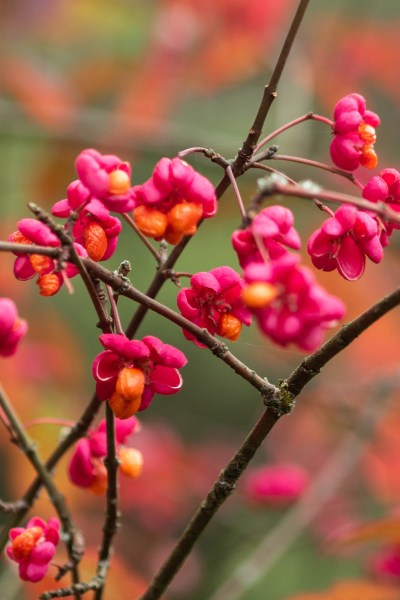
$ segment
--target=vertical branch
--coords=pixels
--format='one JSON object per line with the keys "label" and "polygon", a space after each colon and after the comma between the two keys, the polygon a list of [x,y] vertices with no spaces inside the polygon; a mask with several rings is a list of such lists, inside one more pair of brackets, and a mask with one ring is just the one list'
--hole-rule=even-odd
{"label": "vertical branch", "polygon": [[233,173],[239,174],[247,160],[251,158],[262,132],[265,121],[273,102],[277,96],[277,88],[289,55],[310,0],[300,0],[298,7],[285,40],[269,82],[265,87],[263,97],[252,126],[246,139],[233,165]]}
{"label": "vertical branch", "polygon": [[190,553],[196,541],[220,507],[235,488],[236,483],[270,430],[278,420],[278,416],[271,411],[265,411],[233,457],[221,472],[219,477],[213,486],[188,525],[166,561],[155,576],[146,591],[138,600],[158,600],[167,588]]}
{"label": "vertical branch", "polygon": [[[95,394],[83,413],[69,433],[58,445],[45,463],[45,468],[49,473],[53,469],[61,458],[72,445],[85,434],[97,413],[102,403]],[[19,508],[12,514],[8,522],[4,525],[0,534],[0,552],[2,552],[8,541],[8,533],[9,529],[16,527],[25,516],[35,499],[43,483],[39,474],[27,490],[21,499]]]}
{"label": "vertical branch", "polygon": [[109,567],[112,540],[117,531],[119,518],[118,503],[118,484],[117,477],[119,462],[116,452],[114,415],[108,403],[106,403],[106,422],[107,444],[107,457],[105,460],[108,476],[107,483],[107,497],[106,516],[103,529],[103,537],[98,559],[98,569],[97,576],[102,579],[103,584],[95,593],[94,600],[101,600],[103,596],[105,576]]}
{"label": "vertical branch", "polygon": [[[36,471],[42,483],[46,489],[53,504],[60,518],[64,530],[67,535],[67,547],[68,553],[71,563],[72,576],[75,583],[79,583],[79,575],[77,565],[81,557],[81,552],[76,543],[78,533],[73,523],[71,515],[68,509],[64,498],[59,492],[53,481],[49,472],[38,456],[34,445],[27,435],[21,422],[13,409],[2,387],[0,385],[0,405],[7,417],[11,426],[19,447],[25,455]],[[79,593],[74,596],[80,598]]]}

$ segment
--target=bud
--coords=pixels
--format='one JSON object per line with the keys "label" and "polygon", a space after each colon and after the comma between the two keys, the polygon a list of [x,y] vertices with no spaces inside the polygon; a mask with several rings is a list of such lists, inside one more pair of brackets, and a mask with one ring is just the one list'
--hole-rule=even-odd
{"label": "bud", "polygon": [[274,285],[261,281],[259,282],[254,282],[245,287],[242,292],[241,297],[242,301],[250,308],[255,309],[262,309],[269,305],[278,295],[278,290]]}
{"label": "bud", "polygon": [[103,228],[99,223],[95,221],[91,221],[84,230],[83,234],[84,244],[88,254],[91,259],[95,261],[100,261],[103,257],[107,249],[107,237],[105,232]]}
{"label": "bud", "polygon": [[238,318],[233,315],[229,313],[224,313],[219,322],[217,333],[222,337],[226,338],[232,341],[236,341],[240,335],[242,326],[242,322]]}
{"label": "bud", "polygon": [[51,296],[57,293],[61,286],[61,282],[59,276],[53,272],[52,274],[48,274],[40,275],[39,276],[36,282],[39,287],[40,295],[45,296]]}
{"label": "bud", "polygon": [[162,212],[152,208],[142,205],[133,210],[133,218],[139,230],[145,235],[154,239],[159,239],[163,238],[168,224],[167,216]]}
{"label": "bud", "polygon": [[128,192],[131,186],[130,178],[128,174],[124,170],[118,169],[109,174],[109,193],[116,195],[120,195],[124,194]]}

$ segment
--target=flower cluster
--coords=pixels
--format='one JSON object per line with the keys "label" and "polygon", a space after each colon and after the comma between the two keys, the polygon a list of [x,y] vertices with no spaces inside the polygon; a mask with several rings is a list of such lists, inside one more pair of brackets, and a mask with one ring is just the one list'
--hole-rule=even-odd
{"label": "flower cluster", "polygon": [[23,336],[26,334],[28,327],[27,322],[19,317],[15,303],[11,299],[3,297],[4,298],[0,298],[0,356],[6,357],[15,354],[18,345]]}
{"label": "flower cluster", "polygon": [[[77,267],[71,263],[67,263],[64,270],[57,261],[47,256],[36,254],[21,254],[14,252],[17,257],[14,264],[14,274],[17,279],[24,281],[37,276],[36,282],[42,296],[51,296],[57,293],[63,283],[65,277],[70,278],[75,276],[79,273]],[[21,220],[17,223],[18,229],[9,236],[9,241],[19,244],[38,245],[57,248],[61,245],[60,241],[56,235],[50,230],[48,226],[34,219],[26,218]],[[87,254],[84,248],[79,244],[75,243],[74,246],[77,252],[81,256],[86,256]]]}
{"label": "flower cluster", "polygon": [[315,279],[310,269],[299,264],[299,256],[288,253],[279,259],[265,263],[253,263],[247,266],[244,272],[244,278],[249,285],[245,290],[243,297],[252,310],[263,333],[270,337],[273,341],[284,347],[292,342],[305,351],[313,351],[322,343],[323,331],[335,325],[343,316],[345,312],[345,306],[340,299],[330,294],[316,283]]}
{"label": "flower cluster", "polygon": [[[103,419],[95,430],[91,431],[88,435],[77,443],[68,467],[68,473],[71,480],[77,486],[88,489],[97,495],[105,494],[107,487],[107,472],[104,462],[107,452],[106,421]],[[124,420],[115,419],[115,434],[117,455],[120,463],[119,468],[122,473],[132,479],[137,478],[141,473],[143,461],[142,454],[138,450],[125,446],[127,438],[138,429],[138,420],[133,416]]]}
{"label": "flower cluster", "polygon": [[69,185],[67,189],[67,199],[62,200],[54,204],[52,208],[52,214],[58,217],[67,218],[75,211],[77,216],[72,229],[74,240],[85,248],[89,257],[94,261],[106,260],[112,256],[116,249],[118,240],[118,236],[122,227],[119,219],[111,215],[108,209],[100,200],[91,197],[87,190],[78,179]]}
{"label": "flower cluster", "polygon": [[135,187],[135,207],[133,214],[136,225],[144,235],[157,240],[165,239],[169,244],[178,244],[184,235],[192,235],[196,232],[198,223],[200,219],[212,217],[217,212],[217,201],[214,188],[210,181],[196,171],[188,164],[179,158],[162,158],[156,165],[150,179],[143,184]]}
{"label": "flower cluster", "polygon": [[[243,279],[230,267],[222,266],[207,272],[199,272],[192,276],[190,280],[191,288],[184,288],[179,291],[177,298],[177,303],[182,315],[198,326],[207,329],[212,335],[216,334],[233,341],[237,340],[241,332],[242,324],[251,325],[251,313],[240,298],[244,285]],[[187,330],[183,330],[185,337],[201,347],[205,347],[198,341],[194,335]]]}
{"label": "flower cluster", "polygon": [[352,93],[341,99],[335,106],[333,131],[334,137],[330,146],[331,157],[334,163],[340,168],[350,171],[356,170],[360,165],[370,169],[374,169],[378,161],[374,148],[374,144],[376,140],[376,133],[375,128],[380,125],[380,120],[377,114],[366,109],[366,102],[362,95]]}
{"label": "flower cluster", "polygon": [[124,162],[118,157],[114,155],[104,155],[93,149],[86,149],[79,154],[75,162],[76,169],[80,182],[86,188],[87,200],[95,199],[101,202],[108,210],[120,213],[127,212],[133,209],[135,204],[133,189],[131,185],[131,168],[128,162]]}
{"label": "flower cluster", "polygon": [[244,272],[245,284],[241,292],[241,300],[255,316],[261,331],[275,342],[283,346],[293,343],[307,351],[314,350],[321,343],[324,330],[334,325],[344,314],[344,306],[341,301],[328,293],[318,285],[309,269],[299,264],[300,260],[297,255],[290,253],[289,248],[296,250],[300,248],[300,237],[294,226],[294,217],[289,209],[279,206],[271,206],[262,210],[245,229],[234,231],[232,238],[232,243]]}
{"label": "flower cluster", "polygon": [[271,259],[278,258],[287,252],[285,246],[297,250],[300,248],[301,244],[300,236],[294,227],[294,220],[293,213],[285,207],[277,205],[268,207],[264,209],[253,219],[251,224],[244,229],[236,230],[232,236],[232,244],[237,254],[239,262],[242,268],[253,262],[262,262],[265,256]]}
{"label": "flower cluster", "polygon": [[321,227],[313,233],[308,242],[308,251],[315,267],[327,271],[337,270],[345,279],[352,281],[357,280],[364,272],[366,260],[366,256],[375,263],[379,263],[383,257],[383,247],[378,222],[376,217],[347,204],[343,204],[332,216],[325,221]]}
{"label": "flower cluster", "polygon": [[26,528],[21,527],[13,528],[9,531],[9,536],[11,543],[7,548],[7,554],[10,559],[18,563],[19,573],[20,578],[25,581],[36,582],[40,581],[46,574],[48,570],[49,564],[55,554],[55,550],[60,538],[60,524],[57,518],[50,518],[47,524],[40,517],[33,517],[27,524]]}
{"label": "flower cluster", "polygon": [[99,339],[105,350],[96,357],[93,363],[92,370],[96,383],[96,389],[98,396],[101,400],[108,400],[115,416],[121,419],[127,419],[137,412],[145,409],[150,405],[155,393],[166,395],[177,393],[182,387],[182,379],[178,369],[184,366],[187,362],[185,355],[179,350],[171,345],[165,344],[159,339],[153,336],[147,336],[140,340],[129,340],[124,335],[110,334],[102,334]]}

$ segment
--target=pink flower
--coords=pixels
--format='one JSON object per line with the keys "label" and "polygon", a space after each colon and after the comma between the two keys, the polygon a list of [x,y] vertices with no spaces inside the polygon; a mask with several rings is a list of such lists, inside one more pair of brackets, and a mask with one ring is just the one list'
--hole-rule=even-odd
{"label": "pink flower", "polygon": [[26,528],[20,527],[10,529],[9,536],[11,543],[6,549],[8,557],[19,564],[19,575],[21,579],[25,581],[36,582],[40,581],[46,574],[48,570],[49,564],[55,554],[55,550],[60,538],[60,524],[58,518],[50,518],[47,524],[40,517],[33,517],[27,524]]}
{"label": "pink flower", "polygon": [[278,258],[287,252],[285,246],[295,249],[299,249],[301,245],[301,241],[299,235],[293,226],[294,220],[293,213],[287,208],[278,205],[265,208],[255,217],[250,225],[244,229],[235,231],[232,236],[232,244],[238,256],[239,262],[243,269],[247,264],[254,262],[264,262],[264,257],[260,251],[260,244],[262,246],[261,250],[265,250],[265,255],[271,259]]}
{"label": "pink flower", "polygon": [[[95,430],[91,431],[86,438],[81,439],[76,445],[68,467],[68,473],[71,480],[77,486],[89,489],[98,496],[104,494],[107,488],[107,472],[104,462],[107,452],[106,422],[104,418]],[[137,450],[125,446],[126,439],[135,432],[139,424],[136,418],[132,416],[124,420],[115,419],[115,426],[116,448],[120,464],[120,469],[123,473],[131,478],[135,478],[140,475],[143,462],[142,454]]]}
{"label": "pink flower", "polygon": [[[222,266],[207,272],[200,272],[192,276],[190,280],[191,288],[184,288],[179,291],[177,298],[178,307],[182,315],[201,328],[206,328],[212,335],[216,334],[234,341],[240,336],[242,324],[251,325],[251,313],[241,300],[241,293],[244,286],[244,281],[234,270],[227,266]],[[205,347],[189,331],[183,330],[185,337],[201,347]]]}
{"label": "pink flower", "polygon": [[135,204],[133,191],[130,180],[131,174],[131,169],[129,163],[121,161],[120,158],[114,155],[104,155],[93,149],[86,149],[79,154],[75,162],[76,169],[80,180],[85,187],[89,191],[90,197],[101,201],[107,209],[117,212],[126,212],[132,210]]}
{"label": "pink flower", "polygon": [[0,299],[0,356],[6,357],[15,354],[18,345],[23,336],[25,335],[28,329],[27,321],[19,318],[16,306],[14,302],[10,299],[4,297]]}
{"label": "pink flower", "polygon": [[[48,296],[56,294],[63,283],[63,279],[60,268],[56,261],[49,257],[37,254],[26,255],[15,252],[17,258],[14,264],[14,274],[17,279],[24,281],[32,278],[36,275],[38,275],[37,283],[40,289],[40,294],[44,296]],[[60,241],[54,233],[44,224],[34,219],[27,218],[20,220],[17,224],[19,228],[8,237],[9,241],[22,244],[33,244],[51,247],[60,247]],[[66,276],[70,278],[78,275],[78,269],[71,263],[68,262],[64,270]],[[80,256],[87,256],[86,250],[79,244],[74,243],[75,248]]]}
{"label": "pink flower", "polygon": [[305,470],[298,465],[290,464],[281,464],[262,467],[254,470],[248,475],[245,486],[245,491],[246,495],[251,501],[261,505],[276,507],[286,506],[297,500],[304,492],[308,486],[309,482],[309,477]]}
{"label": "pink flower", "polygon": [[143,233],[149,237],[159,240],[165,238],[170,244],[177,244],[184,235],[194,235],[199,219],[213,217],[217,210],[217,202],[214,187],[209,180],[195,170],[187,163],[179,158],[162,158],[156,165],[150,179],[143,184],[135,187],[136,207],[133,214],[136,224]]}
{"label": "pink flower", "polygon": [[162,343],[160,339],[152,336],[146,336],[141,341],[128,339],[122,335],[112,334],[103,334],[98,338],[106,350],[98,355],[93,362],[92,370],[96,383],[96,389],[98,396],[101,400],[108,400],[116,416],[120,418],[128,418],[136,412],[146,409],[151,402],[155,393],[169,395],[179,392],[183,382],[178,369],[184,366],[187,362],[185,355],[178,349],[170,345]]}
{"label": "pink flower", "polygon": [[366,212],[362,211],[351,205],[343,204],[333,216],[325,221],[321,228],[314,232],[308,241],[308,251],[315,267],[327,271],[337,270],[345,279],[353,281],[361,277],[364,271],[367,255],[374,263],[379,263],[383,257],[383,250],[377,220]]}
{"label": "pink flower", "polygon": [[338,319],[342,318],[345,312],[345,307],[341,300],[327,293],[322,287],[317,284],[311,271],[306,267],[299,265],[299,256],[288,254],[267,264],[254,263],[246,267],[244,275],[249,288],[255,284],[264,286],[268,292],[264,306],[253,304],[252,312],[256,317],[261,330],[275,342],[282,346],[292,343],[307,351],[313,351],[322,343],[323,331],[335,325]]}
{"label": "pink flower", "polygon": [[375,168],[377,164],[377,157],[373,147],[376,140],[376,135],[375,128],[381,123],[378,115],[366,109],[366,101],[361,95],[353,93],[346,96],[339,101],[336,105],[334,113],[334,124],[333,129],[334,137],[330,146],[331,157],[333,161],[338,167],[349,171],[353,171],[361,165],[371,169]]}
{"label": "pink flower", "polygon": [[122,228],[121,223],[118,218],[111,216],[109,211],[102,202],[94,198],[90,198],[88,191],[79,180],[70,184],[67,191],[67,199],[62,200],[53,205],[52,210],[53,215],[68,219],[73,211],[79,213],[73,225],[72,233],[75,241],[85,248],[89,257],[96,261],[106,260],[112,256],[116,249],[118,241],[118,236]]}

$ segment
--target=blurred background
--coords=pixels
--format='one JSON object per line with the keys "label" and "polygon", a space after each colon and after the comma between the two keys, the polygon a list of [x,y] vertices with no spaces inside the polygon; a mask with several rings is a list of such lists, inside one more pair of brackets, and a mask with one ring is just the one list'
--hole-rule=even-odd
{"label": "blurred background", "polygon": [[[234,157],[252,122],[297,3],[293,0],[113,0],[3,0],[0,5],[0,237],[5,240],[20,218],[29,216],[26,204],[32,200],[47,210],[65,195],[67,185],[75,178],[74,159],[81,150],[90,146],[132,162],[134,184],[146,181],[159,158],[192,146],[209,146],[228,158]],[[105,597],[115,600],[132,600],[161,562],[211,483],[262,411],[260,397],[209,353],[187,342],[176,327],[151,314],[139,330],[139,336],[153,334],[181,348],[189,358],[180,395],[156,398],[150,410],[141,415],[142,429],[130,443],[144,452],[144,473],[137,481],[121,480],[122,522]],[[383,118],[376,145],[380,168],[397,167],[399,150],[400,52],[398,41],[400,12],[397,0],[338,0],[334,3],[311,3],[284,73],[265,133],[311,110],[331,117],[335,102],[346,93],[359,92],[367,98],[368,107]],[[12,275],[13,256],[0,255],[0,295],[13,297],[31,329],[15,357],[0,362],[0,379],[25,423],[34,423],[29,431],[46,457],[60,436],[60,426],[34,422],[39,418],[75,420],[94,391],[90,364],[100,349],[95,315],[82,286],[75,278],[73,296],[64,289],[53,298],[40,298],[33,282],[17,282]],[[371,568],[371,559],[385,547],[378,534],[373,544],[339,551],[328,542],[342,527],[391,515],[400,498],[400,419],[395,396],[380,420],[380,426],[349,473],[306,531],[301,531],[293,544],[283,542],[283,556],[267,569],[257,566],[257,583],[236,597],[246,600],[282,600],[300,593],[327,588],[345,577],[365,582],[386,574]],[[255,466],[295,464],[310,478],[319,477],[335,449],[355,426],[371,382],[384,370],[388,379],[398,365],[398,314],[395,310],[333,361],[299,398],[294,414],[281,420],[255,460]],[[245,480],[216,518],[166,596],[171,599],[207,599],[268,534],[291,507],[252,498]],[[222,198],[218,215],[201,228],[178,263],[178,270],[194,272],[226,264],[239,269],[230,242],[231,232],[240,225],[240,214],[231,191]],[[397,286],[399,241],[394,235],[381,266],[368,264],[364,277],[356,283],[345,282],[336,274],[316,274],[319,281],[347,303],[349,320]],[[104,508],[103,499],[73,486],[65,475],[68,456],[59,465],[55,474],[89,546],[83,569],[88,579],[93,574]],[[303,357],[299,350],[276,348],[252,327],[231,348],[236,355],[274,383],[288,375]],[[320,123],[306,122],[279,137],[280,152],[329,162],[330,129]],[[3,429],[0,438],[2,469],[0,497],[6,501],[19,498],[34,475]],[[124,258],[132,261],[131,281],[144,291],[154,274],[154,260],[128,230],[123,232],[117,252],[106,265],[114,270]],[[1,561],[0,598],[16,600],[32,599],[55,582],[22,586],[11,564]],[[330,188],[350,193],[355,190],[349,181],[290,163],[273,164],[295,179],[312,179]],[[321,222],[321,213],[304,200],[284,200],[296,215],[296,225],[305,239]],[[216,184],[221,176],[220,169],[198,154],[187,160]],[[248,202],[255,192],[259,171],[240,179],[242,198]],[[167,282],[159,299],[175,308],[176,287]],[[53,510],[43,492],[32,514],[53,515]],[[127,324],[135,306],[121,298],[119,303],[123,325]],[[356,174],[365,183],[371,172]]]}

